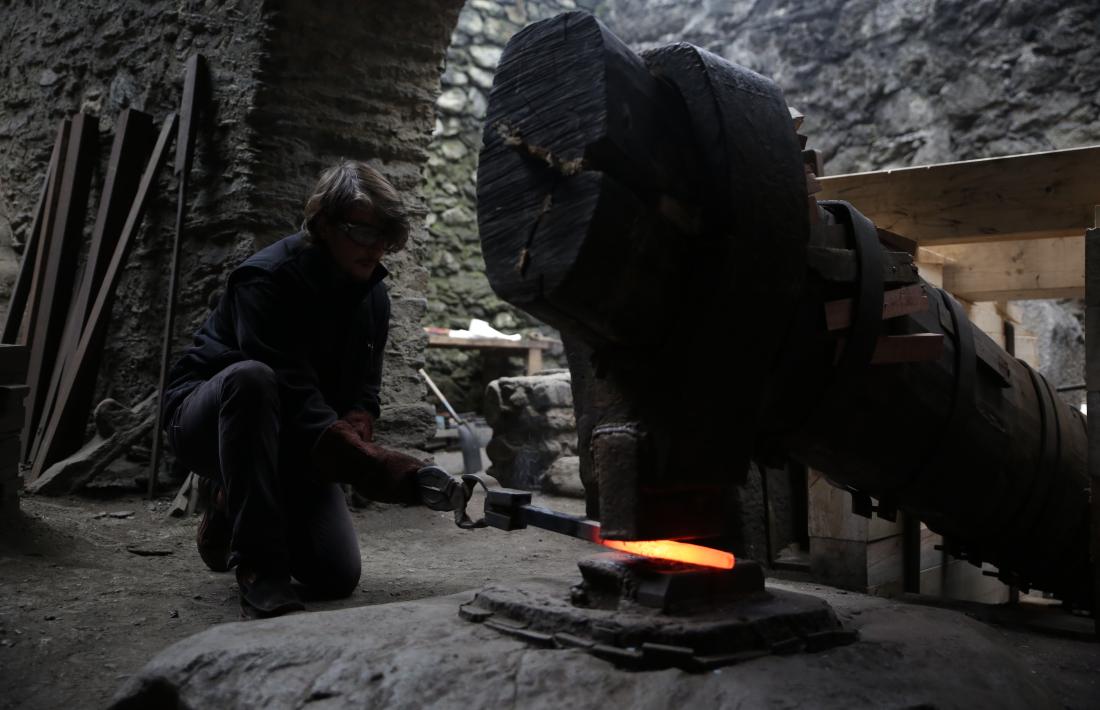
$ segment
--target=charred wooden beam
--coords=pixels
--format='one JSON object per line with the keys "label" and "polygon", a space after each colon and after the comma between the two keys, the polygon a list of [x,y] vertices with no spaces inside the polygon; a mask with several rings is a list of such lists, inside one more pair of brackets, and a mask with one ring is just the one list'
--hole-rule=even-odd
{"label": "charred wooden beam", "polygon": [[[490,283],[500,296],[563,330],[574,381],[583,478],[589,493],[589,515],[600,518],[605,537],[624,539],[725,535],[739,555],[753,557],[754,532],[737,514],[754,506],[751,490],[739,488],[749,458],[793,457],[852,489],[909,512],[958,543],[971,560],[990,561],[1011,582],[1039,587],[1076,602],[1092,603],[1084,420],[1061,402],[1042,378],[975,329],[954,299],[916,278],[910,253],[886,252],[881,243],[908,250],[901,235],[884,234],[848,203],[807,202],[806,173],[799,139],[779,88],[763,77],[688,45],[671,45],[637,58],[589,14],[571,13],[530,26],[515,36],[503,54],[491,96],[479,171],[479,224]],[[825,303],[842,302],[843,327],[830,331]],[[923,293],[891,291],[915,283]]]}

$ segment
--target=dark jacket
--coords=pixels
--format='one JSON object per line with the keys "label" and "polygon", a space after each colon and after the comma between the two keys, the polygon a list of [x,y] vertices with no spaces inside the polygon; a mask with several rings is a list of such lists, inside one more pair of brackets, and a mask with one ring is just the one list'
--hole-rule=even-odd
{"label": "dark jacket", "polygon": [[164,421],[169,422],[180,402],[195,387],[229,365],[244,360],[257,360],[273,368],[279,385],[283,432],[300,441],[300,446],[311,447],[321,432],[349,410],[364,410],[378,417],[383,354],[388,334],[390,301],[382,279],[389,273],[379,264],[368,282],[355,282],[340,272],[324,245],[308,243],[299,232],[257,252],[230,274],[225,292],[194,338],[194,343],[170,371],[164,401]]}

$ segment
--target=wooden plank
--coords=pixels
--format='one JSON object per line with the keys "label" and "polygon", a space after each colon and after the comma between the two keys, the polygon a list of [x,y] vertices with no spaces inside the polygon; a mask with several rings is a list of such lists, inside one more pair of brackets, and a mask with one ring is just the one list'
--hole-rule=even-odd
{"label": "wooden plank", "polygon": [[[920,283],[885,292],[883,296],[883,320],[923,311],[928,308],[928,300],[926,291]],[[851,318],[855,299],[847,298],[825,303],[825,309],[827,329],[831,331],[848,328],[851,324]]]}
{"label": "wooden plank", "polygon": [[[71,364],[71,358],[92,305],[92,300],[100,285],[126,219],[152,146],[154,135],[151,115],[127,108],[119,116],[86,264],[66,322],[59,355],[52,373],[30,449],[30,458],[36,458],[45,430],[52,415],[63,373]],[[76,451],[83,442],[85,422],[91,405],[100,352],[95,349],[87,355],[95,360],[84,369],[92,374],[75,382],[71,402],[59,424],[54,454],[58,459]]]}
{"label": "wooden plank", "polygon": [[47,427],[39,452],[28,474],[27,483],[33,482],[46,468],[41,464],[52,456],[58,421],[70,405],[73,387],[77,380],[94,375],[90,370],[91,359],[87,354],[102,348],[115,291],[122,274],[123,267],[140,226],[156,177],[164,163],[177,122],[176,113],[171,113],[166,119],[151,157],[142,176],[140,184],[108,267],[71,361],[73,365],[63,375],[54,414]]}
{"label": "wooden plank", "polygon": [[98,120],[94,117],[80,112],[73,119],[59,189],[56,220],[38,289],[40,295],[39,310],[40,316],[29,335],[30,359],[27,383],[29,387],[26,426],[23,432],[24,459],[28,453],[30,438],[42,410],[44,397],[57,356],[70,303],[80,244],[83,234],[91,178],[97,159],[98,145]]}
{"label": "wooden plank", "polygon": [[14,285],[2,333],[0,337],[0,343],[11,344],[15,343],[19,334],[31,289],[33,277],[37,262],[37,253],[47,221],[47,214],[53,215],[53,205],[47,205],[47,197],[51,191],[51,185],[55,183],[59,164],[67,142],[68,130],[68,119],[60,123],[46,174],[35,211],[29,235],[24,247],[23,257],[18,275]]}
{"label": "wooden plank", "polygon": [[59,126],[55,149],[58,161],[55,169],[48,183],[43,219],[35,252],[27,302],[22,324],[11,333],[11,342],[26,342],[30,334],[35,332],[39,316],[39,307],[41,299],[43,273],[46,265],[46,258],[52,238],[54,224],[56,220],[57,203],[60,192],[61,177],[67,155],[67,149],[71,126],[71,119],[64,119]]}
{"label": "wooden plank", "polygon": [[1084,236],[1009,242],[1002,241],[977,244],[936,246],[936,252],[946,259],[943,272],[943,288],[957,297],[970,301],[1004,301],[1049,298],[1080,298],[1084,296],[1085,277]]}
{"label": "wooden plank", "polygon": [[[1084,297],[1086,308],[1085,322],[1086,356],[1085,374],[1087,391],[1086,401],[1088,409],[1094,415],[1086,419],[1088,435],[1087,469],[1089,474],[1091,507],[1090,546],[1094,577],[1094,610],[1100,610],[1100,416],[1096,416],[1100,408],[1100,204],[1094,208],[1094,226],[1085,232],[1086,289]],[[1094,613],[1096,635],[1100,637],[1100,614]]]}
{"label": "wooden plank", "polygon": [[1015,239],[1078,237],[1092,224],[1093,208],[1097,200],[1097,176],[1100,172],[1100,146],[820,178],[823,190],[818,198],[847,200],[880,227],[916,239],[921,245]]}

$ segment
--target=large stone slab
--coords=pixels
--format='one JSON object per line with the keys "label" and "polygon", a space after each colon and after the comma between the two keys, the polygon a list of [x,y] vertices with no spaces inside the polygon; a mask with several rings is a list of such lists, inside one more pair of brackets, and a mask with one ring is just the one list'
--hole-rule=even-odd
{"label": "large stone slab", "polygon": [[644,672],[625,671],[576,649],[540,649],[458,617],[458,606],[473,599],[473,592],[416,601],[217,626],[167,648],[120,689],[113,708],[175,708],[222,707],[309,708],[540,707],[781,707],[850,708],[906,707],[1031,709],[1058,705],[1035,674],[985,626],[958,613],[792,584],[772,584],[774,588],[819,594],[837,611],[846,627],[858,629],[861,641],[815,653],[764,657],[701,674],[672,669]]}

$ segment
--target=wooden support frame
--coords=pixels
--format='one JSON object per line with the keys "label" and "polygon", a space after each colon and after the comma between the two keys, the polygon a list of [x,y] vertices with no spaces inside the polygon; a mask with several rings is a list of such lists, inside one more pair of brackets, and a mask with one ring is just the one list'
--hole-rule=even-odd
{"label": "wooden support frame", "polygon": [[[1093,490],[1091,544],[1096,593],[1093,607],[1100,610],[1100,494],[1100,405],[1100,205],[1100,146],[1069,150],[820,179],[823,190],[816,197],[848,200],[875,222],[876,226],[912,238],[918,247],[914,259],[923,277],[968,303],[972,318],[976,309],[990,321],[981,327],[1012,353],[1036,366],[1033,346],[1023,347],[1020,342],[1035,339],[1018,331],[1007,301],[1042,298],[1086,298],[1087,397],[1095,415],[1089,420],[1089,473]],[[978,338],[977,356],[996,373],[1005,354],[986,338]],[[843,308],[836,304],[835,325],[843,325]],[[908,588],[913,589],[913,568],[905,575]],[[1100,616],[1095,629],[1100,636]]]}
{"label": "wooden support frame", "polygon": [[1066,237],[1079,237],[1092,223],[1092,208],[1096,201],[1096,176],[1100,167],[1100,145],[1082,148],[820,178],[822,190],[817,199],[847,199],[878,226],[916,240],[923,246],[1002,240]]}
{"label": "wooden support frame", "polygon": [[92,359],[88,357],[90,352],[101,350],[106,333],[107,322],[123,267],[135,239],[157,176],[166,159],[168,148],[177,125],[177,116],[173,112],[166,119],[144,173],[121,234],[89,314],[87,322],[71,358],[72,366],[63,374],[53,415],[48,423],[39,452],[27,480],[32,481],[44,471],[43,462],[49,459],[52,454],[60,418],[69,406],[76,380],[95,375],[90,366]]}
{"label": "wooden support frame", "polygon": [[1048,298],[1083,298],[1085,289],[1084,236],[1060,238],[936,246],[933,250],[945,259],[943,267],[943,288],[958,297],[970,301],[1003,301]]}

